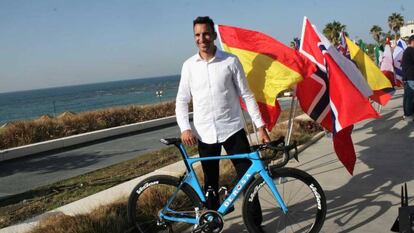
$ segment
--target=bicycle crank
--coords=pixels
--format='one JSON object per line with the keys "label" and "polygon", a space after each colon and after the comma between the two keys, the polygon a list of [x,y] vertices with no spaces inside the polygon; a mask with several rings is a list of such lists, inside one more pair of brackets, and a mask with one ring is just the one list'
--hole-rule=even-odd
{"label": "bicycle crank", "polygon": [[215,211],[209,210],[208,210],[202,214],[199,219],[199,223],[198,227],[193,230],[192,233],[219,233],[223,230],[224,224],[223,218],[222,218],[221,214]]}

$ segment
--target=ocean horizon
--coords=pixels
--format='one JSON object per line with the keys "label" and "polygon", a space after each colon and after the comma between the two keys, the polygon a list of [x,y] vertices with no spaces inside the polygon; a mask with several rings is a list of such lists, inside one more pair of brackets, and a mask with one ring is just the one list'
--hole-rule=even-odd
{"label": "ocean horizon", "polygon": [[44,115],[57,116],[64,112],[72,112],[76,113],[80,112],[91,111],[104,108],[134,105],[152,104],[167,101],[174,100],[178,89],[179,79],[179,75],[145,78],[123,80],[56,87],[0,93],[0,124],[4,124],[11,121],[35,119]]}

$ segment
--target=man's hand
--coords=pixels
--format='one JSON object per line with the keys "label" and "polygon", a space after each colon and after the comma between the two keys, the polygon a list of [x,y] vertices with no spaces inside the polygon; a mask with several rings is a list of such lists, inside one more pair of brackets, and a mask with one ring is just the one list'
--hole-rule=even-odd
{"label": "man's hand", "polygon": [[258,130],[258,134],[260,142],[261,143],[266,143],[271,141],[269,136],[264,126],[263,127],[259,127]]}
{"label": "man's hand", "polygon": [[189,146],[195,145],[197,144],[197,140],[193,134],[191,130],[186,130],[181,133],[181,140],[184,145]]}

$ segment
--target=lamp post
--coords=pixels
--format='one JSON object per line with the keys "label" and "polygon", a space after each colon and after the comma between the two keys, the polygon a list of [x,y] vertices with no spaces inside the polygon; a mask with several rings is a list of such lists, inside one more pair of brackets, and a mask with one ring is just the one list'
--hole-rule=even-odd
{"label": "lamp post", "polygon": [[163,95],[163,91],[161,90],[157,90],[155,93],[156,95],[159,99],[159,100],[161,104],[161,98]]}
{"label": "lamp post", "polygon": [[57,101],[53,100],[53,107],[54,113],[54,117],[56,117],[56,102]]}

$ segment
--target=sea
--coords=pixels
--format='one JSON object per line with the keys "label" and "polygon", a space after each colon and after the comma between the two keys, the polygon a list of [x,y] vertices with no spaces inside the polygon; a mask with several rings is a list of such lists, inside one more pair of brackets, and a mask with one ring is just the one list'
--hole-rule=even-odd
{"label": "sea", "polygon": [[33,90],[4,93],[0,93],[0,126],[12,121],[38,118],[44,115],[57,116],[64,112],[71,112],[75,113],[95,110],[104,108],[122,106],[151,104],[174,100],[177,93],[180,75],[169,76],[139,79],[116,81],[90,84]]}

